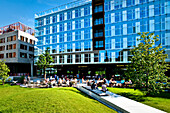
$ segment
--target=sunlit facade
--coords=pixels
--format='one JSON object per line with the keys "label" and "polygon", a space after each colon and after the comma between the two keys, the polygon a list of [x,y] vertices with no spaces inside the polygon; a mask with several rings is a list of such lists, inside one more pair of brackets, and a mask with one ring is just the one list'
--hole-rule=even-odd
{"label": "sunlit facade", "polygon": [[[135,39],[139,38],[138,32],[153,32],[157,35],[159,35],[160,40],[154,45],[162,44],[162,46],[166,48],[166,52],[169,56],[167,60],[169,63],[170,59],[170,2],[169,0],[79,0],[46,11],[35,14],[35,27],[37,31],[36,34],[38,41],[36,45],[37,49],[34,51],[38,52],[34,55],[42,54],[48,46],[50,49],[50,54],[54,57],[54,62],[52,65],[56,66],[57,73],[60,69],[66,72],[70,71],[72,67],[78,71],[73,73],[94,73],[92,67],[97,66],[103,68],[103,70],[107,70],[104,68],[111,65],[126,65],[129,61],[130,55],[128,51],[134,46],[137,46],[139,42]],[[83,65],[87,72],[81,72]],[[67,69],[63,70],[64,65]]]}

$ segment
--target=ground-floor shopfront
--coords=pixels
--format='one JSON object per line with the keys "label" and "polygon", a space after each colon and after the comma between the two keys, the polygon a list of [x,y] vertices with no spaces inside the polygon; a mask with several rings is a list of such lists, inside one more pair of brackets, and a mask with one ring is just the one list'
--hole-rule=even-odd
{"label": "ground-floor shopfront", "polygon": [[[66,76],[70,78],[72,77],[76,77],[88,79],[89,77],[89,79],[94,78],[100,78],[98,77],[102,78],[106,77],[107,78],[112,78],[110,77],[117,75],[115,76],[119,76],[123,77],[124,75],[125,70],[126,72],[126,68],[125,68],[127,64],[81,64],[77,65],[54,65],[47,68],[46,71],[47,76],[54,76],[55,74],[59,76],[59,77]],[[43,70],[36,69],[36,75],[38,76],[42,76],[44,72],[43,71]]]}
{"label": "ground-floor shopfront", "polygon": [[9,75],[10,76],[21,76],[26,75],[33,76],[33,64],[31,63],[6,63],[10,70]]}
{"label": "ground-floor shopfront", "polygon": [[[68,78],[76,77],[88,79],[95,78],[103,78],[105,77],[109,79],[114,76],[115,77],[117,77],[117,79],[123,79],[121,78],[125,77],[125,73],[127,64],[81,64],[77,65],[54,65],[47,68],[46,71],[47,76],[52,76],[56,75],[60,77],[65,76],[70,77]],[[43,70],[37,69],[37,68],[35,65],[34,71],[34,75],[37,76],[43,76]],[[170,76],[170,70],[168,70],[165,74],[168,76]]]}

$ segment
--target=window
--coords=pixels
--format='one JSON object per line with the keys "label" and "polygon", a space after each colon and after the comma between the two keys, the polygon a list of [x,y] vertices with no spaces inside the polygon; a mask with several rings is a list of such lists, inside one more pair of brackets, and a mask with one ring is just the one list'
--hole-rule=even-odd
{"label": "window", "polygon": [[139,3],[145,3],[149,0],[139,0]]}
{"label": "window", "polygon": [[86,50],[90,50],[91,48],[91,41],[85,41],[84,44],[84,48],[85,52]]}
{"label": "window", "polygon": [[53,45],[52,48],[52,53],[57,53],[57,45]]}
{"label": "window", "polygon": [[161,14],[164,14],[165,12],[165,3],[162,3],[160,9],[161,10]]}
{"label": "window", "polygon": [[0,54],[0,59],[4,58],[4,54]]}
{"label": "window", "polygon": [[64,34],[60,34],[59,37],[59,42],[64,42]]}
{"label": "window", "polygon": [[115,35],[122,35],[123,31],[123,26],[121,25],[115,25]]}
{"label": "window", "polygon": [[67,13],[67,20],[72,19],[72,11],[68,12]]}
{"label": "window", "polygon": [[75,23],[75,27],[76,29],[81,28],[81,21],[80,20],[76,20]]}
{"label": "window", "polygon": [[161,20],[159,16],[157,17],[155,17],[155,30],[161,30]]}
{"label": "window", "polygon": [[28,42],[28,38],[24,38],[26,39],[26,42]]}
{"label": "window", "polygon": [[94,53],[94,62],[99,62],[99,54],[98,53]]}
{"label": "window", "polygon": [[60,44],[59,47],[59,51],[60,53],[65,52],[64,44]]}
{"label": "window", "polygon": [[85,62],[91,62],[91,55],[89,54],[85,54],[84,61]]}
{"label": "window", "polygon": [[90,13],[90,7],[88,6],[84,8],[84,16],[91,14]]}
{"label": "window", "polygon": [[64,14],[62,14],[64,13],[60,14],[60,21],[63,21],[64,19]]}
{"label": "window", "polygon": [[105,48],[107,49],[111,49],[111,44],[112,46],[111,39],[110,38],[106,38],[105,43]]}
{"label": "window", "polygon": [[16,56],[16,52],[13,52],[12,55],[13,58],[17,57]]}
{"label": "window", "polygon": [[122,0],[114,0],[115,5],[115,9],[123,8],[122,7]]}
{"label": "window", "polygon": [[103,10],[103,5],[98,5],[96,6],[95,6],[94,11],[95,13],[99,12],[102,12]]}
{"label": "window", "polygon": [[123,48],[123,38],[116,38],[115,41],[115,48]]}
{"label": "window", "polygon": [[[105,36],[111,36],[111,27],[110,26],[106,26],[105,29]],[[103,32],[103,31],[102,30],[102,32]]]}
{"label": "window", "polygon": [[34,56],[33,54],[29,54],[29,58],[31,59],[35,57]]}
{"label": "window", "polygon": [[164,45],[165,45],[165,33],[163,33],[161,37],[161,44]]}
{"label": "window", "polygon": [[20,57],[23,58],[27,58],[27,53],[24,53],[20,52]]}
{"label": "window", "polygon": [[43,19],[42,20],[38,20],[38,26],[42,26],[44,22]]}
{"label": "window", "polygon": [[16,44],[10,44],[12,45],[7,45],[6,48],[6,50],[16,49]]}
{"label": "window", "polygon": [[80,17],[81,15],[81,10],[80,9],[76,9],[75,12],[75,17]]}
{"label": "window", "polygon": [[0,51],[4,51],[5,50],[5,46],[0,46]]}
{"label": "window", "polygon": [[72,52],[72,43],[68,43],[67,46],[67,52]]}
{"label": "window", "polygon": [[72,30],[72,22],[67,22],[67,30]]}
{"label": "window", "polygon": [[123,61],[123,52],[116,52],[116,61]]}
{"label": "window", "polygon": [[50,24],[50,17],[47,17],[46,19],[46,23],[47,25]]}
{"label": "window", "polygon": [[5,43],[5,38],[1,38],[0,41],[0,43]]}
{"label": "window", "polygon": [[136,33],[136,28],[135,23],[128,23],[127,26],[128,26],[127,31],[128,34],[135,33]]}
{"label": "window", "polygon": [[90,27],[90,20],[91,19],[88,18],[84,19],[84,27]]}
{"label": "window", "polygon": [[159,5],[160,4],[154,6],[154,15],[159,15],[160,13],[160,9]]}
{"label": "window", "polygon": [[103,37],[103,29],[98,29],[100,30],[95,30],[94,37]]}
{"label": "window", "polygon": [[53,16],[53,23],[56,23],[56,18],[57,20],[56,16]]}
{"label": "window", "polygon": [[31,38],[30,40],[30,44],[34,44],[34,42]]}
{"label": "window", "polygon": [[8,58],[12,58],[12,53],[8,53]]}
{"label": "window", "polygon": [[67,63],[72,63],[72,55],[67,55]]}
{"label": "window", "polygon": [[75,51],[81,51],[81,43],[80,42],[76,42],[75,45]]}
{"label": "window", "polygon": [[127,0],[126,4],[127,2],[127,6],[130,6],[135,4],[135,0]]}
{"label": "window", "polygon": [[59,57],[60,61],[59,59],[60,62],[58,63],[64,63],[64,55],[60,55]]}
{"label": "window", "polygon": [[104,24],[103,23],[103,18],[98,18],[100,19],[95,19],[94,21],[94,25]]}
{"label": "window", "polygon": [[75,40],[81,40],[81,31],[76,31],[75,34]]}
{"label": "window", "polygon": [[105,3],[105,11],[109,11],[110,9],[110,1],[106,2]]}
{"label": "window", "polygon": [[55,35],[53,36],[52,37],[52,43],[57,43],[57,36]]}
{"label": "window", "polygon": [[69,32],[67,34],[67,41],[72,41],[72,34],[73,33]]}
{"label": "window", "polygon": [[20,40],[23,41],[24,41],[24,37],[22,36],[20,36]]}
{"label": "window", "polygon": [[16,44],[13,44],[13,49],[16,49]]}
{"label": "window", "polygon": [[122,20],[122,12],[116,12],[115,15],[115,22],[123,21]]}
{"label": "window", "polygon": [[57,26],[53,26],[52,28],[52,32],[55,33],[57,32]]}
{"label": "window", "polygon": [[105,14],[105,23],[111,23],[111,14]]}
{"label": "window", "polygon": [[130,37],[132,36],[128,37],[127,42],[127,46],[130,47],[136,46],[136,37]]}
{"label": "window", "polygon": [[7,37],[7,42],[9,42],[13,41],[13,36],[9,36],[11,37]]}
{"label": "window", "polygon": [[27,50],[27,45],[20,44],[20,49]]}
{"label": "window", "polygon": [[50,44],[50,36],[46,36],[46,39],[45,44]]}
{"label": "window", "polygon": [[13,58],[13,56],[16,57],[16,52],[14,56],[13,53],[6,53],[6,58]]}
{"label": "window", "polygon": [[46,34],[49,34],[50,32],[50,28],[48,27],[46,27]]}
{"label": "window", "polygon": [[64,31],[64,24],[62,23],[63,24],[59,24],[59,29],[60,33],[62,31]]}
{"label": "window", "polygon": [[161,30],[164,30],[165,28],[165,17],[162,17],[161,20]]}
{"label": "window", "polygon": [[84,39],[90,39],[90,29],[85,29],[84,32]]}
{"label": "window", "polygon": [[34,47],[30,47],[29,45],[29,51],[35,52],[34,51]]}
{"label": "window", "polygon": [[77,54],[76,57],[76,63],[80,63],[81,61],[81,54]]}
{"label": "window", "polygon": [[13,36],[13,41],[17,40],[16,39],[16,35]]}
{"label": "window", "polygon": [[100,41],[95,41],[95,43],[94,47],[96,48],[100,48],[104,47],[103,41],[102,40]]}

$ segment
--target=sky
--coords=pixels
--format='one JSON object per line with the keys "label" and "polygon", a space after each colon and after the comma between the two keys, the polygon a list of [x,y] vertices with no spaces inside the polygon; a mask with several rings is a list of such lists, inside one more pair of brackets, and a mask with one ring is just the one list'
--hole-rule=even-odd
{"label": "sky", "polygon": [[35,13],[36,13],[50,9],[58,6],[64,4],[74,1],[76,0],[0,0],[0,27],[2,27],[16,22],[20,22],[32,28],[34,28],[34,17]]}

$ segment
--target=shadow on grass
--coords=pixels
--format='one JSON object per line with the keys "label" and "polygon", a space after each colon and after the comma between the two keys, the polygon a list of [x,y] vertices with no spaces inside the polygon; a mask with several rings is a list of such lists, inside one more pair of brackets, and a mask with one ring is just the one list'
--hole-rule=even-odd
{"label": "shadow on grass", "polygon": [[74,92],[78,94],[82,95],[86,97],[91,98],[91,97],[86,94],[75,88],[74,89],[70,88],[59,88],[56,90],[61,90]]}
{"label": "shadow on grass", "polygon": [[131,93],[127,93],[123,92],[124,93],[116,93],[119,95],[129,98],[133,100],[135,100],[139,102],[143,102],[147,100],[145,96],[139,95],[135,95]]}

